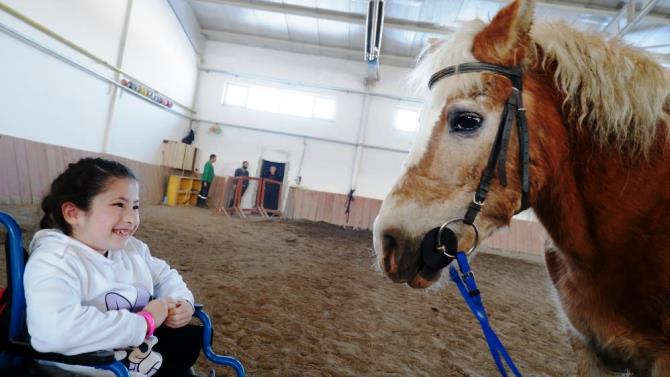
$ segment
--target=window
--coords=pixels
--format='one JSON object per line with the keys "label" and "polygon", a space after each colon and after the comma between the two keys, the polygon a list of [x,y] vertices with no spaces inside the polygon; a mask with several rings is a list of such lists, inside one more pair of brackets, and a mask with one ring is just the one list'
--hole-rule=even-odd
{"label": "window", "polygon": [[321,98],[317,97],[314,104],[313,116],[314,118],[330,120],[334,119],[336,107],[336,101],[332,99],[325,98]]}
{"label": "window", "polygon": [[419,125],[419,111],[410,109],[397,109],[395,117],[395,129],[398,130],[410,132],[417,132]]}
{"label": "window", "polygon": [[253,85],[244,85],[232,83],[226,83],[221,102],[225,105],[244,107],[248,109],[323,120],[333,120],[336,112],[336,99],[327,97],[315,95],[310,93],[291,90],[283,90],[272,87]]}
{"label": "window", "polygon": [[309,118],[312,116],[312,110],[314,106],[314,97],[310,95],[297,92],[285,92],[282,96],[282,100],[280,112],[283,114],[298,116]]}
{"label": "window", "polygon": [[222,99],[222,103],[233,106],[237,106],[246,107],[247,105],[248,87],[229,83],[227,83],[224,91],[224,95]]}
{"label": "window", "polygon": [[250,88],[247,106],[249,109],[262,111],[275,112],[279,112],[279,105],[281,98],[281,92],[273,88],[265,87],[255,86]]}

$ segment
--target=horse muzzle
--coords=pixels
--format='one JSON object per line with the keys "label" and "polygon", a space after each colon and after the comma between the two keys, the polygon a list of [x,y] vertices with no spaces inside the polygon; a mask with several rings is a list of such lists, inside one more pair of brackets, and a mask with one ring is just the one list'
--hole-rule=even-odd
{"label": "horse muzzle", "polygon": [[[439,278],[441,269],[448,265],[454,258],[447,258],[448,254],[455,255],[458,243],[457,238],[453,231],[445,227],[441,232],[439,227],[431,230],[419,238],[406,237],[402,232],[396,229],[386,230],[382,235],[382,257],[381,266],[387,276],[396,283],[406,283],[414,288],[427,288]],[[439,236],[441,242],[437,241]]]}

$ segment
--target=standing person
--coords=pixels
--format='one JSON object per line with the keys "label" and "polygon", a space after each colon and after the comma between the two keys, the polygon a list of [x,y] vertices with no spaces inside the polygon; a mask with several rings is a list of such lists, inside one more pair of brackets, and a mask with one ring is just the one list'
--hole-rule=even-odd
{"label": "standing person", "polygon": [[[240,202],[244,194],[248,187],[249,183],[249,179],[241,179],[235,181],[235,185],[233,187],[233,196],[230,201],[228,207],[232,207],[235,199],[235,193],[239,182],[242,181],[242,184],[240,196]],[[236,169],[234,173],[234,177],[249,177],[248,165],[249,165],[248,161],[243,161],[242,167]]]}
{"label": "standing person", "polygon": [[[279,190],[280,186],[275,182],[264,182],[263,207],[270,210],[278,210]],[[277,174],[277,169],[275,165],[271,165],[266,173],[262,174],[262,178],[270,180],[275,181],[281,182]]]}
{"label": "standing person", "polygon": [[201,177],[201,189],[198,195],[197,199],[196,206],[203,208],[206,208],[206,203],[210,187],[212,182],[215,177],[214,172],[213,164],[216,162],[217,158],[216,154],[211,154],[208,161],[205,163],[202,176]]}
{"label": "standing person", "polygon": [[[198,357],[202,340],[202,327],[188,325],[194,311],[194,297],[178,272],[162,260],[152,256],[147,245],[133,236],[139,227],[139,184],[134,174],[121,163],[97,158],[84,158],[71,165],[53,181],[50,191],[41,204],[44,215],[30,245],[30,255],[25,270],[24,281],[27,309],[27,325],[33,348],[40,352],[52,352],[71,355],[101,350],[115,350],[115,357],[133,371],[133,376],[192,376],[191,367]],[[56,367],[75,371],[79,374],[100,375],[94,368],[55,363]]]}

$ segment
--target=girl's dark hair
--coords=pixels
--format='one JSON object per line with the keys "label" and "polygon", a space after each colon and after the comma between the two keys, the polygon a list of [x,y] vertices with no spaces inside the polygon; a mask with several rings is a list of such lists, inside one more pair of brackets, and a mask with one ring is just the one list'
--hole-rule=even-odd
{"label": "girl's dark hair", "polygon": [[49,194],[43,198],[41,205],[44,215],[40,223],[40,229],[47,229],[56,228],[71,236],[71,226],[64,219],[61,208],[65,202],[70,202],[83,211],[88,211],[93,198],[107,188],[111,178],[130,178],[138,180],[131,170],[119,162],[96,158],[82,158],[78,162],[69,164],[67,169],[52,182]]}

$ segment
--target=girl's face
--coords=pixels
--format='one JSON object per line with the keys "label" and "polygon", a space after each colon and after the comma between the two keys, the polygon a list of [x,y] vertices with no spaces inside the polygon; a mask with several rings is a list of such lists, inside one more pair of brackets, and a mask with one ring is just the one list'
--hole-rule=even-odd
{"label": "girl's face", "polygon": [[114,249],[122,249],[130,238],[136,231],[140,223],[139,216],[139,186],[136,180],[128,178],[111,178],[107,190],[95,196],[88,211],[76,210],[75,223],[71,224],[73,237],[101,253]]}

